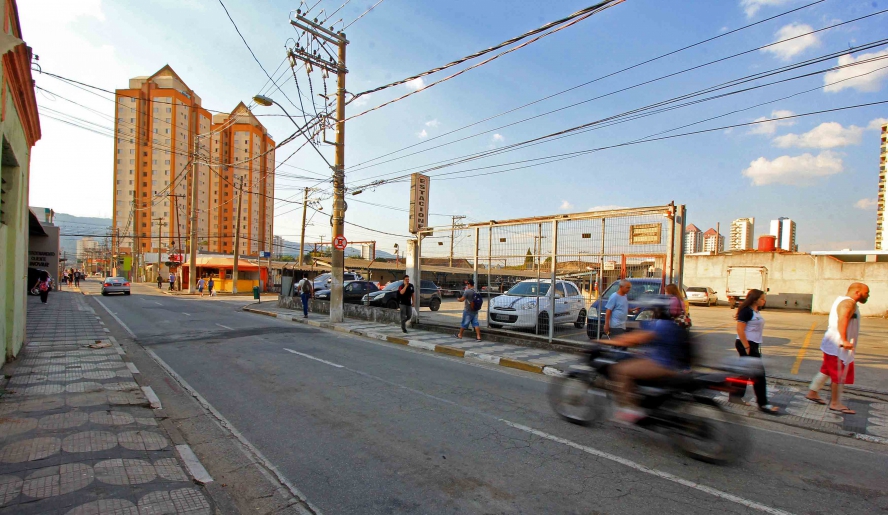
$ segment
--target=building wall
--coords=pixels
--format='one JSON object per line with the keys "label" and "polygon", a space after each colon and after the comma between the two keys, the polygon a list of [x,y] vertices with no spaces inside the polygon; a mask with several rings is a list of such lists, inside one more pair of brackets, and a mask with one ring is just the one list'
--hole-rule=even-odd
{"label": "building wall", "polygon": [[768,270],[768,307],[808,309],[815,313],[828,313],[835,298],[846,293],[848,286],[853,282],[864,282],[871,288],[871,295],[868,303],[859,307],[863,316],[885,316],[888,311],[888,262],[874,262],[854,263],[844,262],[830,256],[814,256],[807,254],[771,252],[740,252],[708,256],[685,256],[684,275],[685,286],[709,286],[719,293],[720,299],[725,300],[727,269],[731,266],[765,266]]}
{"label": "building wall", "polygon": [[[29,190],[30,155],[31,149],[40,138],[40,129],[31,71],[32,51],[22,43],[3,55],[0,70],[0,175],[3,181],[3,192],[0,204],[3,214],[0,224],[0,331],[7,360],[13,359],[19,352],[25,340],[26,315],[27,265],[29,214],[28,206]],[[14,0],[4,0],[1,7],[3,14],[3,32],[24,40],[21,29]]]}

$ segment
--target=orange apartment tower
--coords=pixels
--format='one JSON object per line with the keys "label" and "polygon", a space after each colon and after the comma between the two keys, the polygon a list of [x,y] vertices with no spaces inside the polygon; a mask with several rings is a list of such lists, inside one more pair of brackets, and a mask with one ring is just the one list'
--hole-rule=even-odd
{"label": "orange apartment tower", "polygon": [[191,182],[195,171],[198,179],[198,215],[197,244],[200,251],[230,253],[234,250],[237,202],[236,189],[243,177],[244,191],[241,226],[241,255],[257,255],[259,251],[270,250],[273,242],[274,142],[262,125],[241,102],[230,114],[212,114],[201,106],[201,98],[167,65],[151,76],[134,78],[129,81],[129,88],[116,90],[114,197],[113,223],[120,235],[118,244],[122,253],[130,249],[135,257],[150,252],[187,251],[190,232]]}

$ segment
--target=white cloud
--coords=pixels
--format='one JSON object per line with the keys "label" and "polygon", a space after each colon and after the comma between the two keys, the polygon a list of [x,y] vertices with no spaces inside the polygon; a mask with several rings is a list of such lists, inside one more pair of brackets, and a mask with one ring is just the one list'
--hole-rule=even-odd
{"label": "white cloud", "polygon": [[788,4],[794,0],[741,0],[740,5],[744,10],[747,16],[750,17],[754,16],[760,8],[769,6],[774,7]]}
{"label": "white cloud", "polygon": [[872,130],[881,130],[882,125],[888,124],[888,118],[876,118],[878,119],[871,120],[868,124],[867,129]]}
{"label": "white cloud", "polygon": [[428,135],[427,131],[424,129],[417,133],[417,136],[420,138],[426,138]]}
{"label": "white cloud", "polygon": [[864,132],[863,128],[852,125],[846,128],[836,122],[827,122],[819,125],[810,131],[802,134],[788,134],[778,137],[773,140],[774,145],[781,148],[787,148],[792,147],[826,149],[860,144]]}
{"label": "white cloud", "polygon": [[855,203],[855,207],[859,209],[866,210],[871,210],[876,208],[877,204],[877,199],[864,198],[859,200]]}
{"label": "white cloud", "polygon": [[[827,92],[838,92],[849,87],[862,92],[875,92],[881,88],[881,83],[888,75],[888,68],[882,68],[886,65],[884,61],[874,61],[848,67],[829,72],[824,75],[824,84],[830,84],[823,89]],[[888,57],[888,49],[877,52],[861,54],[855,58],[849,54],[838,57],[838,65],[842,66],[881,57]],[[836,84],[831,84],[837,81],[843,81]]]}
{"label": "white cloud", "polygon": [[492,136],[492,140],[495,142],[501,142],[505,140],[505,137],[500,134],[497,133]]}
{"label": "white cloud", "polygon": [[[778,127],[783,126],[791,126],[795,124],[795,120],[790,119],[788,120],[778,120],[771,122],[757,124],[752,126],[749,130],[749,134],[757,134],[772,135],[776,133]],[[785,110],[776,110],[772,112],[770,117],[761,117],[754,120],[754,121],[759,122],[774,118],[781,118],[794,115],[793,111]]]}
{"label": "white cloud", "polygon": [[353,105],[357,107],[367,105],[372,95],[371,94],[367,94],[360,97],[359,97],[351,102],[350,105]]}
{"label": "white cloud", "polygon": [[773,54],[776,57],[786,61],[803,52],[809,48],[819,46],[820,42],[816,34],[801,35],[811,32],[814,28],[805,24],[793,23],[783,27],[777,31],[775,41],[780,41],[795,37],[796,38],[764,48],[760,51]]}
{"label": "white cloud", "polygon": [[570,210],[574,208],[574,205],[569,202],[570,201],[564,200],[563,200],[559,208],[561,210]]}
{"label": "white cloud", "polygon": [[782,156],[772,160],[763,157],[751,162],[749,167],[742,171],[743,176],[751,178],[753,185],[759,186],[771,184],[802,185],[811,183],[813,179],[837,174],[843,172],[843,163],[839,155],[831,151],[824,151],[816,156],[806,153],[799,156]]}
{"label": "white cloud", "polygon": [[624,206],[614,205],[598,205],[600,206],[595,206],[588,209],[586,210],[590,212],[595,211],[603,211],[621,209],[625,209],[625,207]]}
{"label": "white cloud", "polygon": [[425,83],[421,77],[410,81],[404,84],[404,86],[415,91],[421,90],[425,87]]}
{"label": "white cloud", "polygon": [[440,124],[440,122],[436,119],[435,119],[425,122],[425,126],[433,128],[437,128]]}

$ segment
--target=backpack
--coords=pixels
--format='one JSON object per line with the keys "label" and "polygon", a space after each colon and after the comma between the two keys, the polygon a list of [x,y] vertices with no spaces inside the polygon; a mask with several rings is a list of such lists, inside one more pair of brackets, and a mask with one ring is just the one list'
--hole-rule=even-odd
{"label": "backpack", "polygon": [[38,285],[38,291],[43,292],[47,291],[49,290],[48,281],[42,279]]}
{"label": "backpack", "polygon": [[482,308],[483,304],[483,297],[480,293],[476,291],[473,296],[472,301],[472,311],[478,311]]}
{"label": "backpack", "polygon": [[305,294],[310,294],[311,292],[311,283],[307,280],[309,279],[303,279],[302,281],[301,292]]}

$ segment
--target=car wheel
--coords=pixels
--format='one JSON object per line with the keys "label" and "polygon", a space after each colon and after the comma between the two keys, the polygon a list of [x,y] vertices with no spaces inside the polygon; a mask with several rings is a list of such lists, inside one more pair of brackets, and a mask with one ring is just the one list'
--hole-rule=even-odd
{"label": "car wheel", "polygon": [[586,320],[586,312],[585,310],[581,310],[578,317],[577,321],[574,323],[574,327],[577,328],[582,328],[585,326]]}
{"label": "car wheel", "polygon": [[103,296],[107,296],[108,295],[107,292],[103,292],[105,291],[101,292],[102,297]]}
{"label": "car wheel", "polygon": [[132,293],[128,291],[123,293],[128,296],[129,295]]}
{"label": "car wheel", "polygon": [[438,311],[441,305],[441,300],[437,298],[433,298],[430,302],[429,306],[432,312],[433,311]]}
{"label": "car wheel", "polygon": [[393,300],[389,300],[386,304],[386,307],[390,309],[398,309],[399,307],[398,303],[396,300],[392,299]]}
{"label": "car wheel", "polygon": [[539,314],[537,322],[537,334],[544,334],[548,335],[549,327],[549,318],[548,313],[543,312]]}

